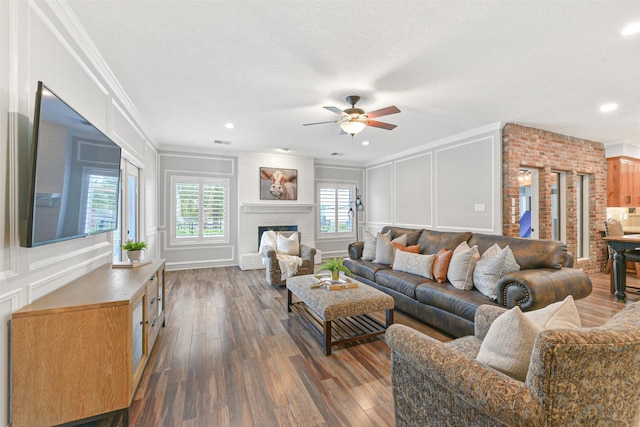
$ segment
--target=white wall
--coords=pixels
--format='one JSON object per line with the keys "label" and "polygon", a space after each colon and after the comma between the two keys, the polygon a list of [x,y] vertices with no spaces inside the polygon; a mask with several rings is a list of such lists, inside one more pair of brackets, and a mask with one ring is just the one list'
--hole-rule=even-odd
{"label": "white wall", "polygon": [[[8,425],[8,411],[7,396],[9,380],[8,359],[8,323],[11,313],[47,293],[111,261],[112,237],[110,233],[28,249],[20,246],[20,218],[26,208],[31,130],[37,81],[43,82],[96,126],[122,146],[123,156],[142,169],[143,182],[141,200],[148,202],[155,199],[157,152],[139,125],[135,110],[108,69],[64,3],[19,0],[0,2],[0,192],[4,195],[0,209],[0,319],[3,326],[0,330],[0,425]],[[157,256],[155,213],[155,204],[147,205],[142,217],[142,229],[150,242],[149,255]]]}
{"label": "white wall", "polygon": [[[290,205],[311,205],[315,204],[314,173],[314,163],[312,158],[306,157],[273,153],[245,152],[238,155],[238,201],[240,205],[247,204],[257,204],[263,207],[276,206],[280,207]],[[276,213],[246,213],[242,206],[238,211],[238,254],[258,253],[258,226],[296,225],[301,233],[302,243],[314,247],[314,214],[315,210],[312,206],[308,212],[297,213],[295,209],[286,210]],[[297,201],[271,200],[260,200],[260,167],[292,169],[297,169]]]}
{"label": "white wall", "polygon": [[491,234],[501,234],[501,127],[498,123],[427,144],[421,147],[365,167],[365,195],[366,227],[373,234],[386,224],[414,228],[426,228],[443,231],[466,230]]}

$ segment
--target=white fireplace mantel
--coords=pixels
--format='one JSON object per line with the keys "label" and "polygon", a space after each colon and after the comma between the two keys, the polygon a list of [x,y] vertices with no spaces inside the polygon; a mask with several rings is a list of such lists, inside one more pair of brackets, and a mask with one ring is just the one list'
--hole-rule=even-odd
{"label": "white fireplace mantel", "polygon": [[284,213],[291,214],[306,214],[311,213],[316,204],[285,203],[287,202],[266,203],[262,202],[262,203],[240,203],[243,213],[250,214],[260,214],[271,213],[280,214]]}

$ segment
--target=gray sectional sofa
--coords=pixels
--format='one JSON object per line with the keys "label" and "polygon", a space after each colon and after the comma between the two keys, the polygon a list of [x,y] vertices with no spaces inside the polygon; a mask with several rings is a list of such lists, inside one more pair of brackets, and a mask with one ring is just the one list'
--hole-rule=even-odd
{"label": "gray sectional sofa", "polygon": [[563,243],[558,241],[526,239],[466,232],[441,232],[430,230],[421,230],[389,226],[382,229],[382,234],[391,231],[391,239],[406,233],[410,244],[421,244],[420,253],[433,255],[443,248],[454,250],[462,241],[467,241],[470,246],[477,245],[480,254],[496,243],[502,248],[508,244],[521,270],[507,274],[499,280],[497,301],[492,300],[475,289],[463,290],[456,288],[447,282],[439,283],[421,276],[393,270],[389,265],[362,260],[363,242],[353,242],[348,246],[349,258],[343,262],[351,271],[356,279],[388,294],[394,298],[396,308],[454,337],[474,335],[474,318],[477,307],[483,304],[495,305],[511,308],[517,305],[524,311],[538,309],[571,295],[577,300],[591,294],[592,286],[590,279],[582,270],[573,268],[573,258]]}

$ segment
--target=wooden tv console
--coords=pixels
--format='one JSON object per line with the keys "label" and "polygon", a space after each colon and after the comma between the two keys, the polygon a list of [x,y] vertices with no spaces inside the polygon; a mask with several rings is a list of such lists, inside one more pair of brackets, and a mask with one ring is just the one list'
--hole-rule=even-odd
{"label": "wooden tv console", "polygon": [[160,329],[165,323],[165,297],[164,260],[155,260],[151,263],[135,268],[113,268],[107,264],[46,295],[12,314],[11,328],[12,380],[12,427],[49,426],[87,419],[117,411],[125,411],[128,419],[128,409]]}

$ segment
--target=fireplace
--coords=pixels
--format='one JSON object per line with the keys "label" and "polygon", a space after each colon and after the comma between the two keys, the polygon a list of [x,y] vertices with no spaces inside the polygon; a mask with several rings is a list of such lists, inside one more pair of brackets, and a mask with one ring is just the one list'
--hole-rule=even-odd
{"label": "fireplace", "polygon": [[296,225],[286,225],[282,226],[258,226],[258,247],[260,246],[262,234],[266,231],[272,230],[277,232],[284,231],[298,231],[298,226]]}

